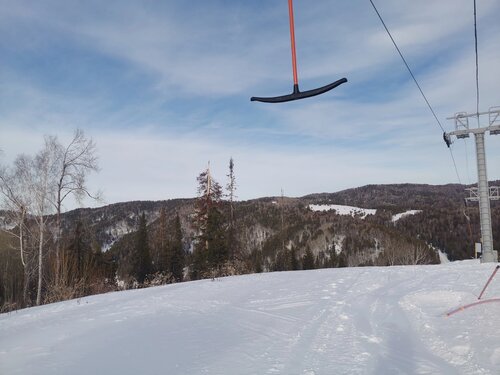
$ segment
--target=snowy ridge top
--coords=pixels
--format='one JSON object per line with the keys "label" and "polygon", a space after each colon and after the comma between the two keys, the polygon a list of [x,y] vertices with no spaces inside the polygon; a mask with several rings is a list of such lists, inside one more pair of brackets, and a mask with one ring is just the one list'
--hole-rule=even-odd
{"label": "snowy ridge top", "polygon": [[[111,293],[27,309],[8,314],[0,314],[0,374],[89,374],[93,373],[130,374],[302,374],[500,374],[500,326],[498,322],[499,304],[486,304],[462,311],[448,318],[444,314],[457,307],[477,300],[477,295],[496,265],[467,261],[430,266],[344,268],[258,274],[199,281],[138,290]],[[500,297],[500,279],[495,279],[490,285],[484,298]]]}
{"label": "snowy ridge top", "polygon": [[310,204],[308,208],[315,212],[320,211],[328,211],[333,210],[339,215],[349,215],[354,217],[359,215],[363,219],[370,215],[375,215],[377,210],[375,209],[369,209],[356,207],[352,206],[342,205],[334,205],[336,204],[328,205],[322,205]]}

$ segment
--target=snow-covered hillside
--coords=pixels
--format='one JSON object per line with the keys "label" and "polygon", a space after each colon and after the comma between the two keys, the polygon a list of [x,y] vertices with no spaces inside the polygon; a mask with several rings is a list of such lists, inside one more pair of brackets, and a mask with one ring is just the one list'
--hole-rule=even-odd
{"label": "snow-covered hillside", "polygon": [[357,216],[361,217],[363,220],[366,216],[371,215],[375,215],[377,210],[375,209],[369,209],[343,205],[324,205],[310,204],[309,207],[312,211],[328,211],[333,210],[339,215],[349,215],[354,217]]}
{"label": "snow-covered hillside", "polygon": [[[475,301],[483,285],[494,269],[494,265],[467,261],[443,265],[372,268],[351,268],[259,274],[178,284],[141,290],[112,293],[28,309],[0,316],[0,374],[283,374],[500,374],[500,303],[492,303],[465,310],[446,318],[445,313],[458,306]],[[500,296],[500,278],[493,281],[484,298]]]}
{"label": "snow-covered hillside", "polygon": [[415,215],[422,212],[421,210],[409,210],[404,212],[396,214],[392,216],[392,222],[396,222],[402,218],[413,215]]}

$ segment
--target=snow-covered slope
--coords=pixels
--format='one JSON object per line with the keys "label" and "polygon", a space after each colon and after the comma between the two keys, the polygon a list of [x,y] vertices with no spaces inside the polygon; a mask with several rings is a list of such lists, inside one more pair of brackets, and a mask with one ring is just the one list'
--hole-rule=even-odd
{"label": "snow-covered slope", "polygon": [[363,219],[367,216],[376,214],[376,209],[369,209],[350,206],[342,205],[324,205],[310,204],[309,207],[312,211],[327,211],[334,210],[338,215],[342,215],[359,216]]}
{"label": "snow-covered slope", "polygon": [[[474,301],[495,265],[468,261],[443,265],[375,268],[352,268],[260,274],[186,283],[96,296],[0,315],[0,374],[292,374],[500,374],[500,304],[491,303],[468,309],[446,318],[444,313],[458,306]],[[500,296],[500,279],[495,279],[484,298]]]}
{"label": "snow-covered slope", "polygon": [[409,210],[404,212],[396,214],[392,216],[392,222],[396,222],[402,218],[420,213],[421,212],[423,212],[420,210]]}

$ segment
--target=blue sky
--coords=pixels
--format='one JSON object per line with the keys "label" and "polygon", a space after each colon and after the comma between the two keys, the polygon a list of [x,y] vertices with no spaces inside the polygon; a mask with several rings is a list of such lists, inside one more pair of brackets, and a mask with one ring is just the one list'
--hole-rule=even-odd
{"label": "blue sky", "polygon": [[[292,91],[287,0],[263,1],[44,1],[0,1],[0,148],[7,163],[20,153],[33,153],[41,147],[44,134],[57,135],[64,143],[78,126],[97,142],[102,172],[90,178],[91,187],[102,189],[107,203],[140,199],[165,199],[196,196],[196,177],[210,161],[216,179],[225,184],[229,157],[234,157],[240,200],[280,194],[281,187],[289,197],[318,192],[331,192],[372,183],[454,183],[458,181],[440,131],[368,1],[294,0],[300,89],[307,90],[347,77],[349,82],[324,95],[300,101],[275,105],[250,102],[249,97],[282,95]],[[407,0],[379,0],[375,2],[444,127],[451,132],[454,123],[445,119],[457,111],[475,112],[475,79],[472,0],[411,1]],[[500,2],[493,0],[482,0],[478,2],[478,20],[481,110],[500,104],[500,22]],[[457,141],[453,147],[463,184],[476,181],[473,141]],[[500,179],[500,137],[487,137],[489,178]]]}

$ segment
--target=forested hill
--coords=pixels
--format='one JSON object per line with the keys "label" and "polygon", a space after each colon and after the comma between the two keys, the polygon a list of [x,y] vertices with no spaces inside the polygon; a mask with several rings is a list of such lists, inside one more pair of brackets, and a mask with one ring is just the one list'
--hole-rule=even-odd
{"label": "forested hill", "polygon": [[[285,240],[295,247],[299,255],[304,255],[307,247],[316,255],[322,251],[314,241],[304,241],[303,235],[312,236],[325,229],[326,222],[339,228],[328,241],[318,241],[324,246],[332,245],[333,238],[353,238],[350,248],[345,248],[346,256],[349,251],[356,252],[364,248],[357,242],[368,242],[374,244],[377,231],[380,237],[405,237],[409,240],[420,239],[447,253],[451,260],[466,259],[473,256],[473,243],[479,241],[479,223],[477,203],[463,204],[467,186],[457,184],[439,185],[407,184],[391,184],[387,185],[369,185],[333,193],[317,193],[298,198],[280,197],[267,197],[246,201],[236,202],[234,206],[240,249],[245,257],[257,251],[264,251],[270,259],[275,257],[277,237],[286,236]],[[92,236],[104,252],[116,246],[123,246],[136,230],[140,214],[144,211],[152,233],[157,229],[160,210],[164,207],[168,218],[172,219],[176,213],[180,213],[186,249],[192,249],[192,241],[195,235],[194,221],[195,199],[176,199],[163,201],[139,201],[119,203],[93,209],[76,209],[65,214],[65,221],[68,232],[77,220],[86,222],[92,229]],[[372,209],[376,209],[376,213],[363,219],[347,215],[338,215],[338,211],[312,212],[309,208],[310,204],[321,205],[341,205]],[[494,236],[497,240],[500,235],[500,204],[492,200]],[[393,221],[393,216],[410,210],[419,210],[418,214],[403,216],[401,220]],[[281,212],[284,212],[283,233],[281,226]],[[223,212],[228,211],[227,202],[223,204]],[[492,181],[489,185],[500,185],[500,181]]]}
{"label": "forested hill", "polygon": [[[301,199],[313,202],[329,202],[337,204],[343,204],[378,208],[389,207],[412,209],[422,209],[430,207],[452,208],[463,207],[466,194],[465,189],[474,185],[466,186],[458,184],[437,185],[417,184],[391,184],[389,185],[369,185],[345,190],[333,193],[323,193],[307,195]],[[489,186],[500,186],[500,181],[491,181]]]}
{"label": "forested hill", "polygon": [[[440,263],[440,252],[447,254],[449,261],[474,258],[474,243],[481,241],[477,202],[464,205],[465,186],[451,184],[440,186],[409,184],[393,185],[370,185],[333,193],[313,194],[298,198],[282,197],[268,197],[231,203],[223,199],[212,199],[207,206],[207,199],[177,199],[161,201],[138,201],[118,203],[96,208],[81,208],[64,213],[62,217],[61,256],[62,277],[55,278],[54,268],[56,243],[55,217],[47,217],[45,230],[44,257],[47,266],[44,288],[45,303],[121,288],[128,288],[149,283],[158,284],[233,274],[353,266],[423,264]],[[0,310],[29,305],[34,300],[38,252],[36,237],[28,237],[24,251],[24,276],[21,258],[15,239],[0,230]],[[500,202],[492,201],[494,248],[500,249]],[[4,220],[3,225],[15,231],[15,227]],[[36,233],[35,222],[31,232]],[[490,185],[500,185],[497,180]]]}

